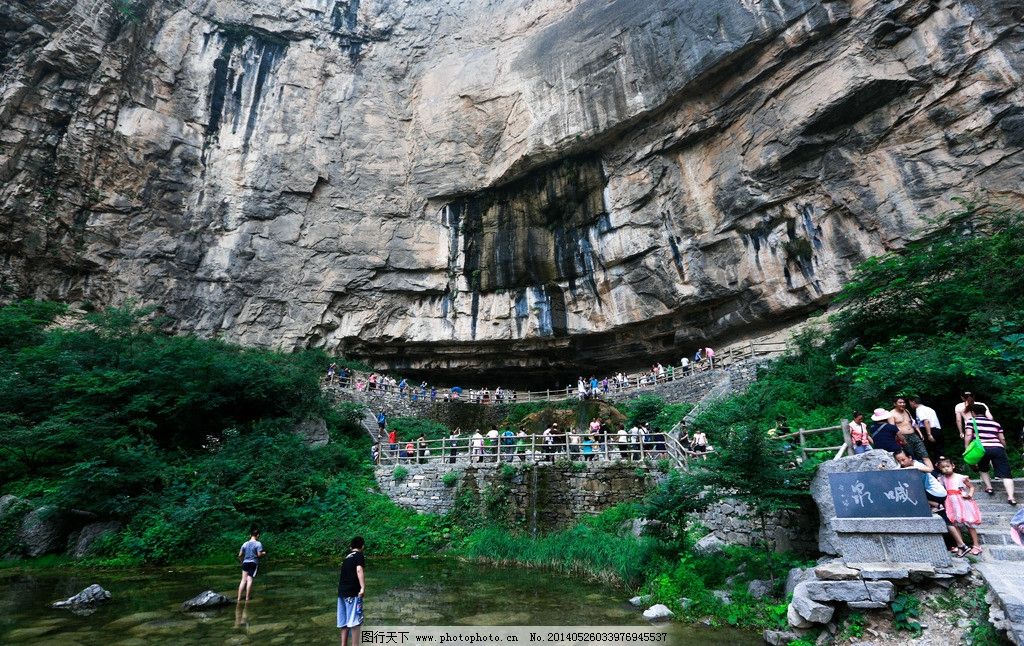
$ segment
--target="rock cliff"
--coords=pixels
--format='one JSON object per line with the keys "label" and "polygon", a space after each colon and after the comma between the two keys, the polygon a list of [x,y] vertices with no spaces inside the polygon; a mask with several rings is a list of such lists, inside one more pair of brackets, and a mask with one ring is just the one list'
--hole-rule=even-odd
{"label": "rock cliff", "polygon": [[1024,13],[1018,0],[431,0],[13,0],[0,5],[0,295],[115,304],[129,299],[161,306],[179,329],[245,343],[292,348],[314,346],[405,369],[538,371],[579,363],[593,368],[691,351],[696,342],[718,342],[789,323],[828,302],[857,262],[918,234],[956,196],[986,191],[1020,201],[1024,137]]}

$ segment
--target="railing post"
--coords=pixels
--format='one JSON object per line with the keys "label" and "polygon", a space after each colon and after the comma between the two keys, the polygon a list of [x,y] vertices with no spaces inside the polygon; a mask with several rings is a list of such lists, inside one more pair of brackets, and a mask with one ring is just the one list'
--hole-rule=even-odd
{"label": "railing post", "polygon": [[802,457],[806,460],[807,457],[805,449],[805,431],[803,428],[799,428],[798,431]]}
{"label": "railing post", "polygon": [[844,439],[845,446],[847,447],[847,453],[852,456],[855,452],[853,446],[852,438],[849,425],[849,420],[844,418],[841,421],[842,430]]}

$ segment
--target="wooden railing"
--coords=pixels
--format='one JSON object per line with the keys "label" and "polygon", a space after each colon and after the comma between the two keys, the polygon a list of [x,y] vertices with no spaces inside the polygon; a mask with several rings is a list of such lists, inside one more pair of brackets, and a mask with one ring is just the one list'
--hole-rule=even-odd
{"label": "wooden railing", "polygon": [[682,449],[672,438],[660,433],[628,438],[626,442],[620,442],[617,433],[574,436],[556,435],[549,444],[546,437],[540,435],[484,437],[463,436],[443,439],[402,441],[391,445],[386,440],[376,445],[374,461],[380,465],[419,464],[435,462],[455,464],[474,464],[528,462],[532,463],[568,459],[574,461],[642,461],[648,459],[668,459],[675,462]]}
{"label": "wooden railing", "polygon": [[[751,343],[744,345],[734,346],[717,354],[711,362],[706,361],[696,366],[692,364],[685,368],[679,365],[665,366],[665,373],[660,375],[649,373],[636,373],[626,376],[622,384],[609,377],[607,391],[599,384],[597,398],[647,391],[659,385],[676,381],[682,378],[755,358],[766,358],[780,355],[788,349],[785,343]],[[549,401],[579,398],[578,385],[542,390],[503,390],[500,398],[492,391],[486,399],[470,397],[470,389],[464,389],[460,395],[455,395],[450,388],[435,388],[436,394],[432,395],[432,389],[423,389],[419,386],[407,386],[403,391],[394,386],[369,388],[366,374],[354,374],[350,379],[335,378],[322,380],[324,385],[334,384],[344,388],[354,387],[361,381],[364,385],[363,392],[390,397],[430,401],[451,400],[483,404]]]}
{"label": "wooden railing", "polygon": [[[796,440],[803,459],[807,459],[811,454],[822,452],[835,452],[832,459],[837,459],[853,452],[853,446],[849,428],[849,420],[843,419],[840,425],[815,429],[800,429],[796,432],[778,436],[772,439],[781,441],[786,440]],[[808,438],[818,435],[842,430],[844,441],[842,445],[820,447],[808,446]]]}

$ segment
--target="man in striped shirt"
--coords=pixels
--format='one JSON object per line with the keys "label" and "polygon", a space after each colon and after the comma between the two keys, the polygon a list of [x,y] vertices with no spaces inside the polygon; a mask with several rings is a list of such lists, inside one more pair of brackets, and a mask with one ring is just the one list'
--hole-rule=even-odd
{"label": "man in striped shirt", "polygon": [[985,449],[985,455],[977,465],[987,494],[993,495],[993,490],[989,471],[994,469],[996,477],[1002,479],[1006,490],[1009,504],[1015,507],[1017,503],[1014,496],[1014,485],[1005,448],[1006,444],[1002,427],[997,422],[986,417],[987,408],[984,404],[976,403],[972,406],[973,417],[966,420],[965,427],[965,449],[974,438],[976,433],[979,440]]}

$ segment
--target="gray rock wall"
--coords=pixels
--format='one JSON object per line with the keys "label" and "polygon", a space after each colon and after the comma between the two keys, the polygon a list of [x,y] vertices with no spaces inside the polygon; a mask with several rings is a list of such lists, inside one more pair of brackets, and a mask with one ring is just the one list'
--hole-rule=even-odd
{"label": "gray rock wall", "polygon": [[830,300],[860,260],[921,234],[927,217],[952,205],[950,197],[982,191],[1019,202],[1024,133],[1020,2],[1016,0],[795,0],[778,4],[731,0],[530,0],[395,2],[384,0],[229,0],[183,4],[176,0],[135,3],[128,17],[107,0],[16,0],[0,4],[0,274],[2,299],[28,297],[159,304],[185,330],[254,345],[325,348],[396,368],[532,374],[578,366],[612,369],[687,352],[704,340],[722,341],[787,324]]}
{"label": "gray rock wall", "polygon": [[812,509],[785,511],[767,517],[764,523],[750,512],[749,508],[742,502],[729,500],[698,515],[698,520],[714,535],[729,544],[750,546],[766,542],[774,546],[776,551],[793,551],[806,554],[818,554],[817,523],[816,512]]}

